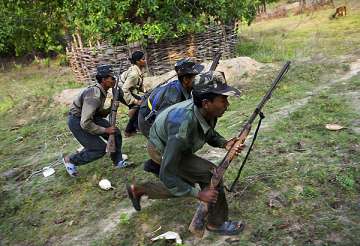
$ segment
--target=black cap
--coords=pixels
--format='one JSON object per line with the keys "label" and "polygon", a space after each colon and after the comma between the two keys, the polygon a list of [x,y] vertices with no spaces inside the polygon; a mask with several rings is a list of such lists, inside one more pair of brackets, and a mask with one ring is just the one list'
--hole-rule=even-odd
{"label": "black cap", "polygon": [[204,68],[204,66],[196,63],[190,58],[186,58],[179,60],[175,65],[175,70],[178,76],[187,75],[196,75],[200,73]]}
{"label": "black cap", "polygon": [[227,85],[225,78],[223,73],[218,71],[207,71],[209,72],[202,73],[196,76],[193,83],[193,90],[194,92],[202,94],[207,93],[212,93],[229,96],[240,96],[240,91],[237,89],[231,86]]}
{"label": "black cap", "polygon": [[114,74],[113,69],[112,71],[112,66],[108,64],[104,65],[101,65],[97,67],[97,72],[96,77],[105,78],[109,76],[115,77]]}
{"label": "black cap", "polygon": [[134,64],[138,61],[140,60],[144,57],[144,53],[141,51],[136,51],[132,53],[131,58],[129,58],[130,62],[133,64]]}

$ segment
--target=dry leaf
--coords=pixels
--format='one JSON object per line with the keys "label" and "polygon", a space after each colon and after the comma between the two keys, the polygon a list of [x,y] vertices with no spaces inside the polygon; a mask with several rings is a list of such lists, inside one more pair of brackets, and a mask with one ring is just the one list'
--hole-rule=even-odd
{"label": "dry leaf", "polygon": [[342,126],[337,124],[326,124],[325,127],[329,130],[335,131],[340,130],[344,128],[346,128]]}
{"label": "dry leaf", "polygon": [[240,239],[237,237],[230,237],[224,240],[229,244],[234,244],[239,245]]}
{"label": "dry leaf", "polygon": [[67,220],[64,218],[59,218],[55,220],[54,223],[57,224],[61,224],[65,222]]}

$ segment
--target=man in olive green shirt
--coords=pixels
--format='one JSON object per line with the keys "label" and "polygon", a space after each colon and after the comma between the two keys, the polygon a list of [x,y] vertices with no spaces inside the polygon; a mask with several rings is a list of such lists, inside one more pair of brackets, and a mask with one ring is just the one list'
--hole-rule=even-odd
{"label": "man in olive green shirt", "polygon": [[[148,145],[148,152],[152,160],[160,165],[159,177],[161,182],[155,183],[150,182],[140,185],[127,185],[127,192],[136,210],[141,210],[140,201],[142,195],[146,195],[151,199],[168,198],[173,197],[192,196],[202,201],[212,204],[209,210],[207,229],[223,234],[230,235],[239,233],[245,225],[238,221],[228,221],[228,208],[222,183],[216,190],[208,188],[212,176],[211,172],[216,166],[210,162],[195,155],[196,151],[202,148],[205,142],[214,147],[230,149],[236,139],[228,141],[221,136],[215,129],[217,118],[222,116],[229,105],[226,97],[231,95],[240,96],[240,91],[226,84],[224,76],[219,72],[209,72],[198,75],[195,79],[192,92],[193,98],[169,107],[159,114],[150,130]],[[201,189],[195,187],[196,182],[200,185]],[[240,152],[243,146],[240,146],[237,151]]]}

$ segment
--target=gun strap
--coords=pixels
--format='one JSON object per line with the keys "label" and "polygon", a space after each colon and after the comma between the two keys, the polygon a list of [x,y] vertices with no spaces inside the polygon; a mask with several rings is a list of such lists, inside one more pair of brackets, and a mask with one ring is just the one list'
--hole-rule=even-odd
{"label": "gun strap", "polygon": [[238,171],[237,177],[234,180],[230,188],[230,189],[225,186],[223,187],[229,192],[233,192],[233,190],[240,176],[242,170],[246,162],[251,151],[258,134],[258,132],[260,128],[262,121],[265,117],[265,115],[261,112],[259,112],[259,114],[260,118],[256,129],[250,146],[243,161],[241,166]]}

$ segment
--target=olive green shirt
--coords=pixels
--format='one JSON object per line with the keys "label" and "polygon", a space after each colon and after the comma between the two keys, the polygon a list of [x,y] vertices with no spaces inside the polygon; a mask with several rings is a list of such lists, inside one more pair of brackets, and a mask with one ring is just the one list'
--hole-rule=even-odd
{"label": "olive green shirt", "polygon": [[70,114],[81,118],[80,122],[80,126],[86,131],[92,134],[97,135],[105,133],[105,128],[94,123],[94,117],[106,117],[110,112],[111,108],[104,109],[104,104],[106,99],[107,93],[101,85],[97,83],[97,84],[90,86],[82,91],[76,98],[73,102],[70,108]]}
{"label": "olive green shirt", "polygon": [[199,190],[193,187],[177,176],[177,169],[181,162],[181,157],[195,152],[202,148],[205,142],[214,147],[225,147],[227,140],[215,131],[216,119],[209,122],[202,115],[197,107],[193,103],[192,99],[190,99],[171,106],[163,111],[159,114],[150,130],[149,141],[162,155],[162,159],[160,171],[160,179],[174,196],[197,196]]}
{"label": "olive green shirt", "polygon": [[139,92],[144,90],[142,89],[143,83],[143,74],[139,67],[136,65],[132,65],[129,69],[121,74],[120,79],[123,84],[121,85],[124,94],[124,98],[125,102],[129,105],[134,104],[137,99],[134,95],[139,95]]}

